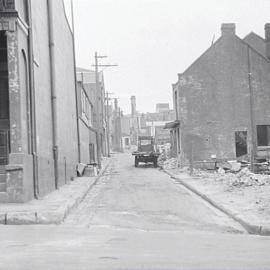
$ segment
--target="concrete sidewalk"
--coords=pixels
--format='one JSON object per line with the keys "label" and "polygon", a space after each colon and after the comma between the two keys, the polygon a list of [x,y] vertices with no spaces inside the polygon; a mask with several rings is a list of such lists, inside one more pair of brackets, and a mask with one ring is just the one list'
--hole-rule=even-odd
{"label": "concrete sidewalk", "polygon": [[0,204],[0,224],[11,225],[50,224],[57,224],[61,223],[73,208],[77,207],[79,203],[83,200],[89,190],[95,185],[99,178],[105,171],[111,162],[111,158],[105,158],[102,162],[102,169],[97,177],[79,177],[65,185],[47,195],[43,198],[37,200],[33,200],[22,204]]}
{"label": "concrete sidewalk", "polygon": [[225,200],[215,198],[209,193],[205,192],[205,189],[201,189],[200,185],[196,185],[196,179],[184,173],[179,175],[179,174],[175,175],[172,171],[162,168],[163,171],[185,187],[189,190],[197,195],[206,201],[210,204],[224,213],[236,221],[244,227],[249,234],[264,235],[270,236],[270,223],[269,225],[265,223],[260,224],[260,221],[253,218],[246,213],[242,213],[241,209],[236,209],[238,208],[233,209],[229,208]]}

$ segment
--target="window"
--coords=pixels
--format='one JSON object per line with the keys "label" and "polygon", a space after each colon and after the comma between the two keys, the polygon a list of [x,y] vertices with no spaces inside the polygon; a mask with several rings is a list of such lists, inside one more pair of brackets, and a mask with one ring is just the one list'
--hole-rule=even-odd
{"label": "window", "polygon": [[83,90],[81,90],[81,103],[82,113],[86,112],[85,111],[85,95]]}
{"label": "window", "polygon": [[82,109],[81,116],[83,120],[88,126],[92,126],[93,124],[93,107],[88,98],[83,89],[81,91],[81,107]]}
{"label": "window", "polygon": [[88,120],[89,126],[93,126],[93,108],[91,104],[89,103],[88,102],[89,106],[89,113]]}
{"label": "window", "polygon": [[176,119],[178,119],[178,99],[177,90],[175,90],[174,95],[174,103],[175,109]]}
{"label": "window", "polygon": [[257,142],[258,146],[270,146],[270,125],[257,125]]}
{"label": "window", "polygon": [[5,31],[0,31],[0,119],[8,119],[9,117],[9,99],[8,78],[8,65],[7,60],[8,62],[7,55],[7,40]]}
{"label": "window", "polygon": [[85,97],[85,115],[88,120],[89,120],[89,115],[90,107],[89,109],[90,105],[87,99]]}

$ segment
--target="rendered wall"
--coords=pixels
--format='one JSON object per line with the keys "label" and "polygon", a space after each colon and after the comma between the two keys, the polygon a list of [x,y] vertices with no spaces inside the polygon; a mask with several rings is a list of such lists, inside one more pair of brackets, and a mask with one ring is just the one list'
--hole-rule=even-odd
{"label": "rendered wall", "polygon": [[[55,55],[55,68],[56,72],[55,77],[56,92],[57,138],[59,152],[58,155],[59,185],[61,186],[76,175],[76,165],[78,161],[77,140],[75,87],[73,49],[72,36],[68,23],[65,16],[62,0],[55,0],[53,3],[53,22],[55,42],[54,41]],[[39,174],[38,178],[39,184],[39,191],[41,196],[55,189],[53,150],[51,93],[50,57],[49,48],[49,38],[48,19],[47,0],[37,0],[32,2],[33,35],[34,57],[34,73],[36,104],[38,168]]]}
{"label": "rendered wall", "polygon": [[77,131],[76,108],[76,98],[74,68],[73,42],[72,33],[65,15],[63,1],[61,0],[53,0],[53,10],[54,34],[55,42],[56,86],[56,94],[57,120],[58,130],[57,128],[59,153],[58,163],[59,167],[59,184],[62,185],[76,175],[76,166],[78,163],[78,144]]}
{"label": "rendered wall", "polygon": [[49,43],[48,18],[47,0],[37,0],[32,2],[32,14],[33,36],[34,64],[34,82],[36,109],[37,144],[38,168],[39,194],[42,196],[55,189],[53,152],[52,135],[52,123],[51,100],[51,87],[50,66]]}

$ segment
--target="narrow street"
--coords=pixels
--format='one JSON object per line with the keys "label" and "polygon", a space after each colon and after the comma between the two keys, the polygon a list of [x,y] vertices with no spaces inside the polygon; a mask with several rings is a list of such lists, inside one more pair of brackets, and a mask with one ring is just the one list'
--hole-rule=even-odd
{"label": "narrow street", "polygon": [[57,225],[1,226],[0,235],[1,240],[0,253],[0,269],[127,269],[250,269],[268,269],[270,264],[269,252],[270,244],[270,238],[248,235],[239,225],[192,194],[160,170],[147,165],[141,165],[136,169],[133,164],[133,157],[128,153],[113,155],[111,164],[95,186],[89,191],[84,200],[67,218],[63,224]]}
{"label": "narrow street", "polygon": [[270,270],[270,28],[269,16],[270,0],[250,1],[207,0],[203,1],[155,0],[132,1],[118,0],[0,0],[0,252],[0,270],[209,270]]}
{"label": "narrow street", "polygon": [[153,168],[152,164],[146,165],[141,162],[138,168],[134,168],[134,157],[128,153],[123,154],[118,154],[113,158],[113,162],[105,174],[94,188],[86,197],[79,207],[66,220],[65,225],[80,226],[95,228],[106,226],[107,227],[149,231],[184,231],[189,230],[225,232],[232,232],[239,233],[244,230],[236,223],[221,213],[216,211],[202,200],[189,192],[176,182],[158,169]]}

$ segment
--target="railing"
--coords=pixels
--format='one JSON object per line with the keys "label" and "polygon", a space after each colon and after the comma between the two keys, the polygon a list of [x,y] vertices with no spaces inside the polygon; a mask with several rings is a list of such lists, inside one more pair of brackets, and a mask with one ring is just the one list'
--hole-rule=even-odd
{"label": "railing", "polygon": [[8,164],[8,157],[10,150],[9,132],[9,130],[0,130],[0,165],[4,165]]}
{"label": "railing", "polygon": [[0,0],[0,12],[8,12],[15,11],[15,0]]}

